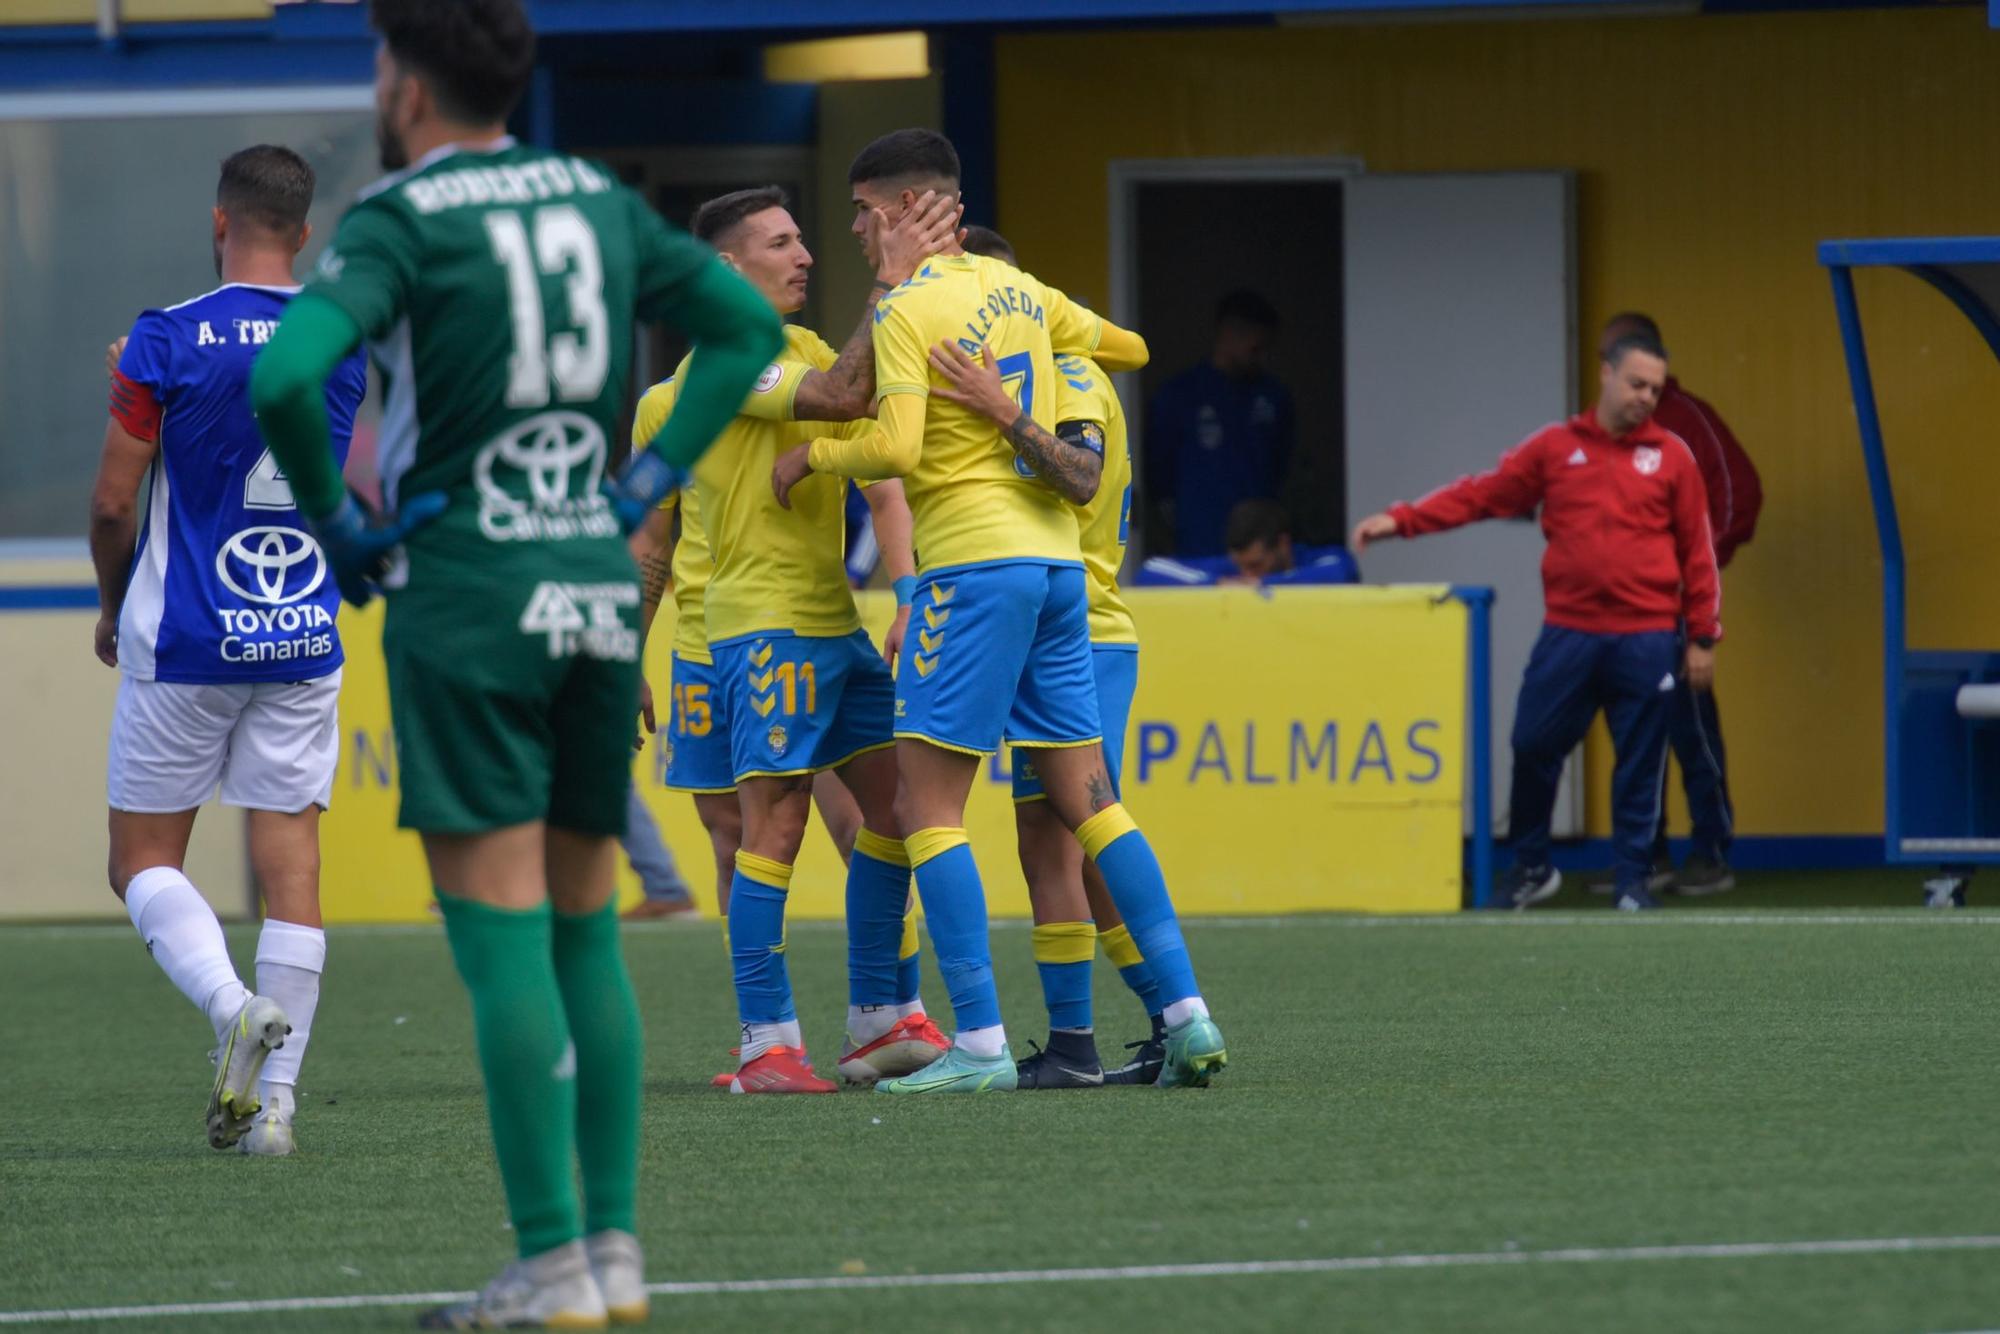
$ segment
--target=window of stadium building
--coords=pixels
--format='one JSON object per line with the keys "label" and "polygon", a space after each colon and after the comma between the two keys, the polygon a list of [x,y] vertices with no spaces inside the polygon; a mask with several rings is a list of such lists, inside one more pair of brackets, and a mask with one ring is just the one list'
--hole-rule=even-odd
{"label": "window of stadium building", "polygon": [[[236,149],[262,142],[292,146],[312,164],[317,175],[312,238],[296,270],[303,275],[356,190],[379,174],[366,86],[262,95],[181,93],[110,98],[34,99],[10,119],[6,98],[0,98],[0,290],[5,296],[9,337],[0,341],[0,399],[9,409],[0,423],[0,542],[74,540],[81,548],[83,519],[107,415],[106,345],[128,332],[141,310],[178,303],[217,287],[210,221],[220,161]],[[357,431],[356,448],[372,437],[372,420]]]}

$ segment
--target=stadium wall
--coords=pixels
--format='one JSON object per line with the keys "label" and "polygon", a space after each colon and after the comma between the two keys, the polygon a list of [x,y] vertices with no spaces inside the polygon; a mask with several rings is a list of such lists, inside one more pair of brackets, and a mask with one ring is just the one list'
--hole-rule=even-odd
{"label": "stadium wall", "polygon": [[[1570,169],[1578,174],[1579,326],[1589,331],[1618,308],[1641,307],[1661,319],[1679,376],[1723,412],[1762,470],[1767,499],[1759,535],[1729,567],[1720,681],[1740,830],[1748,835],[1859,834],[1882,827],[1879,558],[1827,281],[1813,250],[1827,237],[1991,233],[2000,225],[2000,44],[1977,7],[1653,18],[1624,17],[1001,36],[996,52],[1001,227],[1048,280],[1100,300],[1109,291],[1106,168],[1113,159],[1278,154],[1356,155],[1374,172]],[[1991,648],[2000,598],[1991,570],[1990,501],[2000,464],[1989,444],[2000,398],[1991,355],[1945,302],[1901,274],[1857,274],[1911,560],[1911,643],[1928,647]],[[1599,736],[1592,759],[1591,832],[1607,833],[1608,748]],[[1539,609],[1500,605],[1496,617],[1535,615]],[[1586,337],[1583,386],[1595,386]],[[1351,497],[1356,508],[1393,497]]]}

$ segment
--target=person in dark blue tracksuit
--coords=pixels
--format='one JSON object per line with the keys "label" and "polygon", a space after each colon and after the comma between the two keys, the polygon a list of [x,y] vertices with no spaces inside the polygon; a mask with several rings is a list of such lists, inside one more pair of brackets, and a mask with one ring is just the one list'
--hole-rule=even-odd
{"label": "person in dark blue tracksuit", "polygon": [[[1268,301],[1253,292],[1238,290],[1220,302],[1210,358],[1170,378],[1155,394],[1144,416],[1143,479],[1149,515],[1145,530],[1154,553],[1189,559],[1224,555],[1228,516],[1242,500],[1279,498],[1288,474],[1295,430],[1294,403],[1288,390],[1266,367],[1278,330],[1278,315]],[[1158,536],[1171,530],[1170,550],[1162,551]]]}

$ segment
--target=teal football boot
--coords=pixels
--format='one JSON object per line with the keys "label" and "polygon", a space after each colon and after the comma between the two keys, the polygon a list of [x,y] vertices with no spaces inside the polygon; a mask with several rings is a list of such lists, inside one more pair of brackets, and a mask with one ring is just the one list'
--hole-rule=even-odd
{"label": "teal football boot", "polygon": [[992,1059],[977,1058],[955,1045],[929,1065],[907,1075],[876,1083],[876,1091],[893,1094],[968,1093],[1015,1090],[1018,1085],[1017,1067],[1009,1049],[1004,1046],[1000,1054]]}
{"label": "teal football boot", "polygon": [[1167,1030],[1163,1065],[1157,1083],[1160,1088],[1207,1087],[1213,1074],[1226,1066],[1228,1058],[1223,1037],[1216,1025],[1206,1016],[1190,1019]]}

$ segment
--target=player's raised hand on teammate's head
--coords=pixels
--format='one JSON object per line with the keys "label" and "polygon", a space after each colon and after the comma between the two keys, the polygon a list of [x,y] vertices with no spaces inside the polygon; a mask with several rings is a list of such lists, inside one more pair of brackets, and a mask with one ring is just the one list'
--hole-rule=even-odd
{"label": "player's raised hand on teammate's head", "polygon": [[1364,518],[1355,526],[1349,542],[1350,549],[1358,556],[1372,542],[1399,536],[1397,521],[1388,513],[1377,513]]}
{"label": "player's raised hand on teammate's head", "polygon": [[108,376],[114,376],[117,370],[128,340],[126,336],[122,336],[108,345],[106,353],[106,367]]}
{"label": "player's raised hand on teammate's head", "polygon": [[909,280],[927,259],[947,248],[956,236],[963,209],[954,196],[926,190],[905,214],[892,224],[881,209],[871,210],[870,226],[874,229],[875,251],[878,255],[877,280],[893,287]]}
{"label": "player's raised hand on teammate's head", "polygon": [[790,498],[792,489],[812,473],[809,457],[810,446],[809,442],[795,447],[778,456],[772,470],[772,483],[774,494],[781,506],[787,509],[791,508]]}
{"label": "player's raised hand on teammate's head", "polygon": [[1024,406],[1007,390],[997,368],[996,359],[989,346],[981,344],[981,358],[974,360],[957,341],[943,340],[930,350],[929,359],[932,368],[949,383],[949,388],[932,388],[933,395],[983,415],[1002,427],[1010,426],[1022,413]]}

